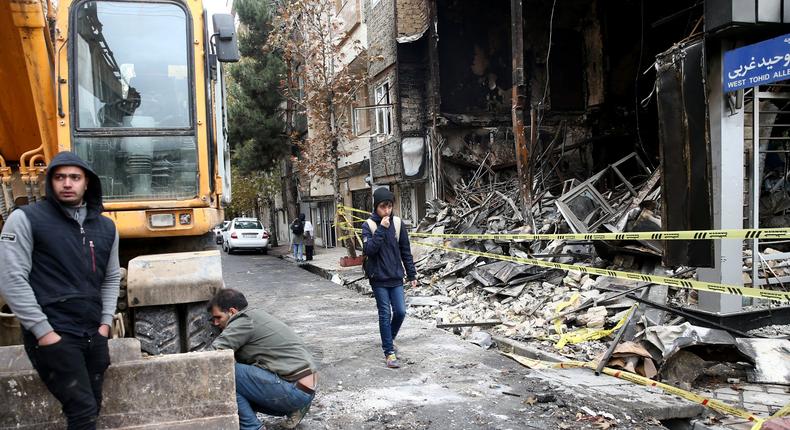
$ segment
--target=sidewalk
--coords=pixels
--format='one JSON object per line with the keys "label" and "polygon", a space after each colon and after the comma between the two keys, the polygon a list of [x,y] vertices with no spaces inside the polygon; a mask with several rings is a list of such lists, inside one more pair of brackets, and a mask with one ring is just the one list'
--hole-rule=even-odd
{"label": "sidewalk", "polygon": [[[558,390],[566,394],[603,399],[618,399],[612,405],[625,411],[634,410],[633,402],[637,400],[646,402],[650,406],[637,412],[643,416],[652,416],[661,420],[672,419],[687,419],[697,416],[689,425],[696,429],[717,429],[746,430],[751,429],[752,424],[741,418],[722,416],[711,410],[674,396],[667,396],[662,391],[637,385],[629,382],[606,376],[597,376],[584,369],[544,370],[536,371],[523,368],[523,372],[553,384],[559,383]],[[762,417],[767,417],[786,404],[790,403],[790,393],[786,386],[761,384],[740,384],[737,390],[728,386],[698,391],[700,395],[717,399],[729,404],[746,410]],[[347,254],[345,248],[323,249],[312,261],[300,264],[302,268],[358,292],[369,293],[370,288],[360,267],[340,267],[339,259]],[[540,351],[524,344],[497,337],[501,349],[513,350],[518,354],[546,360],[547,356]],[[281,258],[293,263],[293,258],[289,255]],[[433,326],[429,322],[420,321],[427,326]],[[716,419],[706,418],[718,415]]]}

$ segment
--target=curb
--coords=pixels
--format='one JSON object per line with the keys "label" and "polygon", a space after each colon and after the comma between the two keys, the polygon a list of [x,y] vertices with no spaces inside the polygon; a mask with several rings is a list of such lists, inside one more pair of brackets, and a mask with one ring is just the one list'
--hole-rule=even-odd
{"label": "curb", "polygon": [[530,358],[544,361],[557,362],[567,361],[567,359],[559,355],[544,351],[538,349],[522,342],[506,338],[502,336],[492,336],[497,345],[497,347],[500,351],[524,356]]}

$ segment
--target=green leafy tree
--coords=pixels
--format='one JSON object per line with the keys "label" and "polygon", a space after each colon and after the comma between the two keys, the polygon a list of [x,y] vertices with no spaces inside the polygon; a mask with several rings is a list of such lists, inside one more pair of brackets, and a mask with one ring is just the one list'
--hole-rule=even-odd
{"label": "green leafy tree", "polygon": [[[283,100],[280,90],[281,81],[286,69],[279,55],[263,50],[271,31],[271,23],[275,8],[270,0],[235,0],[234,6],[242,26],[239,32],[239,47],[242,57],[240,62],[230,67],[230,76],[228,87],[229,137],[233,154],[233,164],[243,173],[269,169],[290,152],[288,140],[284,132],[284,125],[280,108]],[[240,186],[237,181],[233,187]]]}
{"label": "green leafy tree", "polygon": [[[231,177],[233,182],[231,203],[226,210],[229,218],[244,216],[251,216],[254,214],[262,218],[261,209],[261,203],[270,203],[274,199],[280,188],[280,180],[279,175],[275,170],[261,171],[257,171],[249,173],[242,173],[240,169],[232,166],[231,171]],[[263,220],[265,225],[270,220]]]}

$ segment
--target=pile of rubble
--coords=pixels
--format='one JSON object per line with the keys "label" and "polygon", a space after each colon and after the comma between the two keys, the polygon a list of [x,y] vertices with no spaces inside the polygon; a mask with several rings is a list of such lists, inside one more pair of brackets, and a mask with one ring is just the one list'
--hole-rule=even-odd
{"label": "pile of rubble", "polygon": [[[677,360],[673,358],[690,345],[707,344],[711,337],[714,343],[731,349],[739,359],[754,364],[758,361],[754,350],[735,341],[753,335],[732,330],[707,329],[694,324],[708,322],[702,317],[685,313],[678,308],[696,301],[696,292],[684,290],[677,291],[645,282],[640,283],[572,271],[556,270],[426,247],[415,254],[420,286],[407,291],[410,315],[420,318],[436,320],[438,327],[451,328],[457,333],[481,345],[491,345],[485,332],[527,342],[535,347],[576,360],[586,361],[600,359],[604,353],[608,364],[645,375],[686,384],[694,380],[687,373],[693,369],[699,370],[697,378],[720,361],[704,354]],[[634,153],[583,182],[568,181],[556,198],[547,190],[534,194],[540,197],[532,213],[526,214],[519,210],[517,183],[513,180],[480,185],[476,180],[455,186],[455,202],[432,201],[416,231],[437,234],[491,234],[650,231],[661,231],[659,171],[649,171]],[[600,242],[519,240],[484,240],[415,237],[414,241],[495,254],[616,270],[677,277],[693,277],[695,270],[686,268],[670,269],[661,266],[661,242],[645,241]],[[629,182],[619,169],[626,161],[635,162],[644,174]],[[730,376],[747,372],[728,368],[718,370]],[[774,371],[766,379],[775,380],[784,376]],[[785,382],[790,380],[790,364],[786,368]],[[773,331],[783,333],[783,325]],[[618,341],[609,348],[615,335]],[[701,367],[698,361],[710,364]]]}

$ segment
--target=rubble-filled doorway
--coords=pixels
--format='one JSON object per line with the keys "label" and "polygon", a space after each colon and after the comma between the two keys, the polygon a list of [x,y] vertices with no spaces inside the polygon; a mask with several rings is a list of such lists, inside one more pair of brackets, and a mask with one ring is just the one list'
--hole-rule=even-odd
{"label": "rubble-filled doorway", "polygon": [[[748,210],[744,217],[744,224],[751,228],[766,228],[785,227],[790,225],[790,169],[790,100],[790,81],[783,81],[778,83],[746,90],[744,97],[744,147],[748,170],[745,175],[745,194]],[[767,240],[755,238],[744,245],[746,252],[746,262],[752,260],[749,276],[743,278],[754,286],[783,283],[790,281],[790,275],[784,273],[782,268],[775,268],[775,262],[790,258],[790,240]]]}

